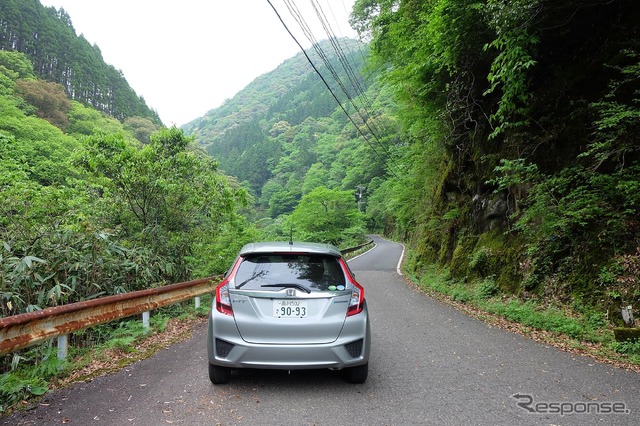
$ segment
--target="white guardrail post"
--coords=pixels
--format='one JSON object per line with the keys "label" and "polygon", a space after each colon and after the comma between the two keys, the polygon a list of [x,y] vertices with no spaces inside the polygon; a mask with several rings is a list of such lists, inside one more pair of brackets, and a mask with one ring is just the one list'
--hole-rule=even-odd
{"label": "white guardrail post", "polygon": [[146,311],[142,313],[142,319],[143,327],[146,331],[147,330],[150,328],[150,312],[148,311]]}
{"label": "white guardrail post", "polygon": [[66,335],[62,335],[58,336],[57,341],[57,358],[61,360],[65,360],[68,354],[68,335],[64,334]]}

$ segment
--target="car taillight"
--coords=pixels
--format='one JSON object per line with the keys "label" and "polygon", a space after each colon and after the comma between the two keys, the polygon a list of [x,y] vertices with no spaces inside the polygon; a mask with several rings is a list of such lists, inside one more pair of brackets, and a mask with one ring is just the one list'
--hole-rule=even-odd
{"label": "car taillight", "polygon": [[364,305],[364,290],[356,281],[351,281],[354,286],[348,308],[347,316],[351,316],[359,313],[363,311]]}
{"label": "car taillight", "polygon": [[215,290],[215,306],[217,311],[226,315],[233,316],[233,310],[231,304],[229,290],[229,283],[230,279],[234,276],[241,262],[241,258],[237,258],[233,266],[221,283],[219,283]]}
{"label": "car taillight", "polygon": [[227,280],[224,280],[217,286],[215,291],[216,299],[216,310],[224,314],[229,315],[233,315],[233,311],[231,305],[229,293],[229,285]]}
{"label": "car taillight", "polygon": [[358,283],[355,280],[352,276],[347,266],[341,258],[342,266],[347,273],[347,277],[352,285],[352,294],[349,303],[347,312],[347,316],[355,315],[363,311],[364,307],[364,288]]}

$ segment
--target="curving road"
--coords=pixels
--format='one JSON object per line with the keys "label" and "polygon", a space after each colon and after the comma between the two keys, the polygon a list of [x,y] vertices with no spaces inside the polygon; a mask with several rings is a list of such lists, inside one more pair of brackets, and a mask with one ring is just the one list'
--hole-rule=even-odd
{"label": "curving road", "polygon": [[206,353],[206,324],[199,327],[190,340],[174,345],[151,358],[137,363],[117,373],[50,394],[32,411],[0,419],[1,425],[128,425],[147,426],[165,424],[198,425],[573,425],[601,424],[610,425],[640,425],[640,375],[545,346],[520,336],[486,325],[424,295],[407,285],[395,270],[403,247],[375,237],[376,248],[350,262],[359,282],[364,285],[372,321],[372,354],[368,381],[362,385],[347,384],[338,373],[324,370],[291,372],[263,371],[241,371],[233,375],[230,385],[214,386],[208,381]]}

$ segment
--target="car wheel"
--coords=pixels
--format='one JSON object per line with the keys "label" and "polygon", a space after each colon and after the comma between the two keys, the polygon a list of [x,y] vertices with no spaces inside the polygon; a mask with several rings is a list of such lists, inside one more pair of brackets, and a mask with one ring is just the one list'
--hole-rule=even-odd
{"label": "car wheel", "polygon": [[229,382],[231,377],[231,369],[226,367],[217,366],[215,365],[209,364],[209,375],[210,381],[214,384],[225,384]]}
{"label": "car wheel", "polygon": [[344,368],[343,373],[345,378],[348,382],[353,383],[360,384],[365,382],[367,378],[368,374],[368,363],[366,364],[354,367]]}

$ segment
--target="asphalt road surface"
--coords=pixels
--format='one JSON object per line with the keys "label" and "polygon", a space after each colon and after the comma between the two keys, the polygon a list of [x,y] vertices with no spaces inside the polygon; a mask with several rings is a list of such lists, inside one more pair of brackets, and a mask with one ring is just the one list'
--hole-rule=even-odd
{"label": "asphalt road surface", "polygon": [[593,425],[640,425],[640,375],[542,345],[526,338],[490,326],[420,293],[405,283],[396,270],[403,246],[376,238],[376,248],[350,262],[359,282],[365,287],[372,323],[372,351],[368,381],[361,385],[348,384],[337,372],[323,370],[284,372],[280,371],[242,370],[234,374],[228,385],[213,386],[207,377],[206,325],[199,326],[190,340],[172,346],[119,372],[49,394],[33,410],[0,419],[2,425],[120,425],[153,426],[165,424],[194,425]]}

